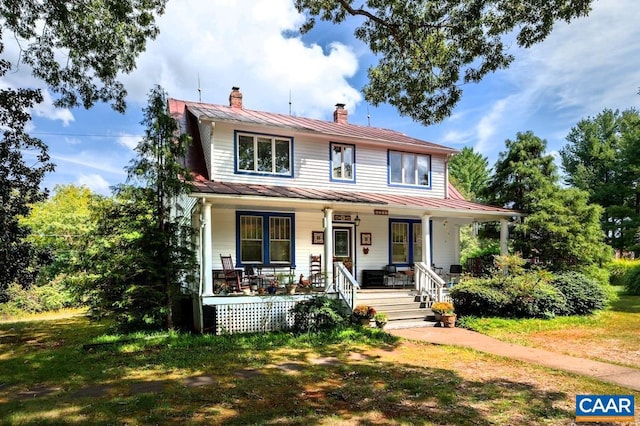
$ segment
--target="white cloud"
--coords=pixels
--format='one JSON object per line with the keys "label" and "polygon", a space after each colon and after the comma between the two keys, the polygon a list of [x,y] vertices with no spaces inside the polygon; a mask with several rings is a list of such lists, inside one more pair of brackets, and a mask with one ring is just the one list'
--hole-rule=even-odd
{"label": "white cloud", "polygon": [[495,146],[495,135],[497,130],[500,126],[500,122],[505,119],[505,110],[508,103],[508,99],[503,99],[496,102],[488,113],[481,118],[476,126],[477,140],[474,149],[479,152],[484,153],[488,150],[489,146]]}
{"label": "white cloud", "polygon": [[140,135],[128,134],[121,134],[117,139],[117,143],[122,146],[127,148],[133,151],[137,145],[139,141],[144,137]]}
{"label": "white cloud", "polygon": [[110,184],[105,178],[98,174],[94,174],[84,175],[84,174],[77,177],[76,184],[85,186],[89,188],[94,192],[103,195],[110,195]]}
{"label": "white cloud", "polygon": [[65,108],[58,108],[53,105],[53,98],[48,90],[43,90],[43,102],[37,105],[33,109],[33,111],[36,116],[46,118],[50,120],[58,120],[62,122],[65,127],[75,120],[73,115],[69,109]]}
{"label": "white cloud", "polygon": [[95,151],[82,151],[72,155],[51,154],[51,158],[52,162],[56,163],[56,172],[62,172],[69,173],[71,166],[77,171],[80,170],[75,166],[79,166],[85,170],[93,170],[108,173],[116,176],[123,177],[127,174],[120,165],[121,158],[110,154],[102,154]]}
{"label": "white cloud", "polygon": [[160,34],[157,40],[149,43],[147,50],[140,58],[137,69],[133,74],[124,78],[132,100],[145,104],[148,91],[153,84],[160,84],[173,97],[190,100],[198,100],[198,76],[200,81],[203,101],[226,105],[231,86],[239,86],[244,95],[245,108],[288,113],[290,92],[292,100],[292,110],[294,114],[321,118],[330,116],[335,103],[343,102],[352,113],[363,96],[346,81],[358,71],[358,59],[354,51],[346,45],[333,42],[325,52],[320,45],[306,45],[300,37],[286,36],[282,33],[295,31],[303,21],[290,0],[227,1],[184,0],[179,2],[169,2],[166,13],[159,20]]}

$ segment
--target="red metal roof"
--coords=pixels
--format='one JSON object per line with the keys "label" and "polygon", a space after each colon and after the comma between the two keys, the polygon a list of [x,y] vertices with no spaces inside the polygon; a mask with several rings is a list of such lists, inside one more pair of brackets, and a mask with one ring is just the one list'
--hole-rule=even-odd
{"label": "red metal roof", "polygon": [[417,146],[435,153],[448,154],[459,152],[452,148],[421,140],[393,130],[352,124],[343,124],[335,122],[239,108],[233,108],[229,106],[183,101],[169,98],[169,106],[170,114],[180,122],[183,129],[186,122],[185,111],[189,112],[199,119],[208,119],[214,121],[236,123],[241,123],[279,127],[300,131],[335,136],[355,138],[379,142]]}
{"label": "red metal roof", "polygon": [[390,207],[412,207],[436,210],[452,210],[503,215],[519,215],[515,211],[468,201],[461,198],[452,198],[444,199],[428,197],[375,193],[351,192],[295,187],[274,186],[254,184],[245,184],[229,182],[216,182],[196,177],[194,184],[194,192],[200,194],[212,194],[234,196],[249,196],[292,199],[329,202],[369,204],[373,206]]}
{"label": "red metal roof", "polygon": [[186,160],[194,178],[193,192],[201,194],[214,194],[224,196],[249,196],[330,202],[362,204],[385,207],[410,207],[434,210],[470,212],[504,216],[520,214],[515,211],[468,201],[453,186],[449,184],[449,198],[443,199],[430,197],[399,195],[383,193],[371,193],[325,190],[309,188],[223,182],[216,182],[209,180],[203,160],[203,154],[196,121],[203,119],[225,122],[265,125],[333,136],[354,137],[377,142],[411,145],[442,154],[452,154],[459,151],[451,148],[414,138],[392,130],[326,121],[244,109],[225,106],[169,99],[168,103],[170,113],[179,123],[182,130],[191,134],[194,138],[194,143]]}

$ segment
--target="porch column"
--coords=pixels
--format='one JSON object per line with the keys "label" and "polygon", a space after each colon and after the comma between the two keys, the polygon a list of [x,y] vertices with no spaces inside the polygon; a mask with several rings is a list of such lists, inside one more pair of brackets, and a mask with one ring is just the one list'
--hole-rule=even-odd
{"label": "porch column", "polygon": [[508,223],[506,219],[501,219],[500,222],[500,253],[503,257],[504,256],[508,254]]}
{"label": "porch column", "polygon": [[333,257],[332,250],[333,244],[332,237],[333,239],[332,224],[333,210],[330,208],[325,208],[323,221],[324,229],[324,258],[323,267],[327,286],[333,284]]}
{"label": "porch column", "polygon": [[212,259],[212,221],[211,212],[212,204],[203,200],[202,209],[202,230],[203,234],[202,243],[202,266],[203,270],[202,277],[203,282],[202,285],[202,296],[213,296],[213,290]]}
{"label": "porch column", "polygon": [[426,264],[427,268],[431,269],[431,245],[430,222],[431,215],[424,214],[422,217],[422,262]]}

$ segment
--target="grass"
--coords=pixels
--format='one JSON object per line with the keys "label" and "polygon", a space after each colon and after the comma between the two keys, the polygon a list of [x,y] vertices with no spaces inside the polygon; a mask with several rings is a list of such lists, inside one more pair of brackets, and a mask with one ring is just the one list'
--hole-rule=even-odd
{"label": "grass", "polygon": [[625,295],[621,286],[615,289],[618,294],[608,309],[589,316],[559,317],[547,320],[539,319],[469,318],[465,319],[465,327],[508,342],[549,350],[561,353],[640,369],[640,296]]}
{"label": "grass", "polygon": [[[567,425],[574,420],[575,394],[628,394],[630,390],[591,379],[465,349],[400,340],[374,329],[347,329],[316,336],[295,336],[285,333],[227,336],[194,335],[171,333],[116,335],[109,332],[108,324],[91,322],[82,315],[43,319],[36,318],[0,323],[0,425],[80,424],[126,424],[131,425],[166,424],[207,425],[211,424],[364,425],[370,424],[543,425]],[[628,320],[638,315],[624,299],[619,309],[601,313],[597,318],[565,320],[574,330],[580,321],[601,325],[604,318],[618,313]],[[563,326],[558,323],[536,332],[558,332]],[[522,324],[523,336],[542,326]],[[497,330],[495,321],[488,329]]]}

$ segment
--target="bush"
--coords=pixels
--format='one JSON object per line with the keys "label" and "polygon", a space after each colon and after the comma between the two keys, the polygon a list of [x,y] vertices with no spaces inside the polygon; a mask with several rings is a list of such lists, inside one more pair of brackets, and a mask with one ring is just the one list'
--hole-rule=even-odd
{"label": "bush", "polygon": [[17,284],[13,284],[8,287],[6,293],[9,300],[4,304],[3,311],[10,312],[37,313],[48,311],[52,311],[77,306],[78,304],[76,300],[66,288],[62,280],[56,279],[44,285],[32,286],[26,289]]}
{"label": "bush", "polygon": [[458,314],[462,316],[470,315],[481,316],[502,316],[505,311],[505,307],[508,302],[508,298],[505,293],[495,288],[491,284],[492,278],[483,278],[479,279],[472,279],[459,283],[451,290],[450,294]]}
{"label": "bush", "polygon": [[293,332],[297,333],[320,332],[318,331],[331,330],[343,326],[348,320],[349,314],[345,312],[344,306],[339,300],[331,299],[324,296],[318,296],[297,303],[291,310],[294,316]]}
{"label": "bush", "polygon": [[624,285],[626,290],[629,294],[636,295],[640,295],[640,264],[631,269],[625,274],[624,279]]}
{"label": "bush", "polygon": [[554,276],[552,283],[564,296],[566,300],[566,309],[563,315],[585,315],[593,313],[596,310],[604,308],[607,300],[607,294],[599,283],[594,279],[590,278],[579,272],[565,272]]}
{"label": "bush", "polygon": [[[605,267],[608,271],[610,275],[609,282],[611,285],[618,286],[625,286],[630,293],[631,292],[630,287],[633,287],[633,281],[629,279],[633,271],[640,269],[640,261],[638,260],[617,259],[608,263]],[[634,294],[640,294],[639,292]]]}
{"label": "bush", "polygon": [[498,273],[489,278],[472,279],[457,285],[451,290],[451,296],[456,307],[456,311],[463,316],[470,315],[482,317],[489,316],[525,318],[548,318],[566,311],[565,300],[559,291],[547,282],[547,275],[539,270],[506,276]]}

